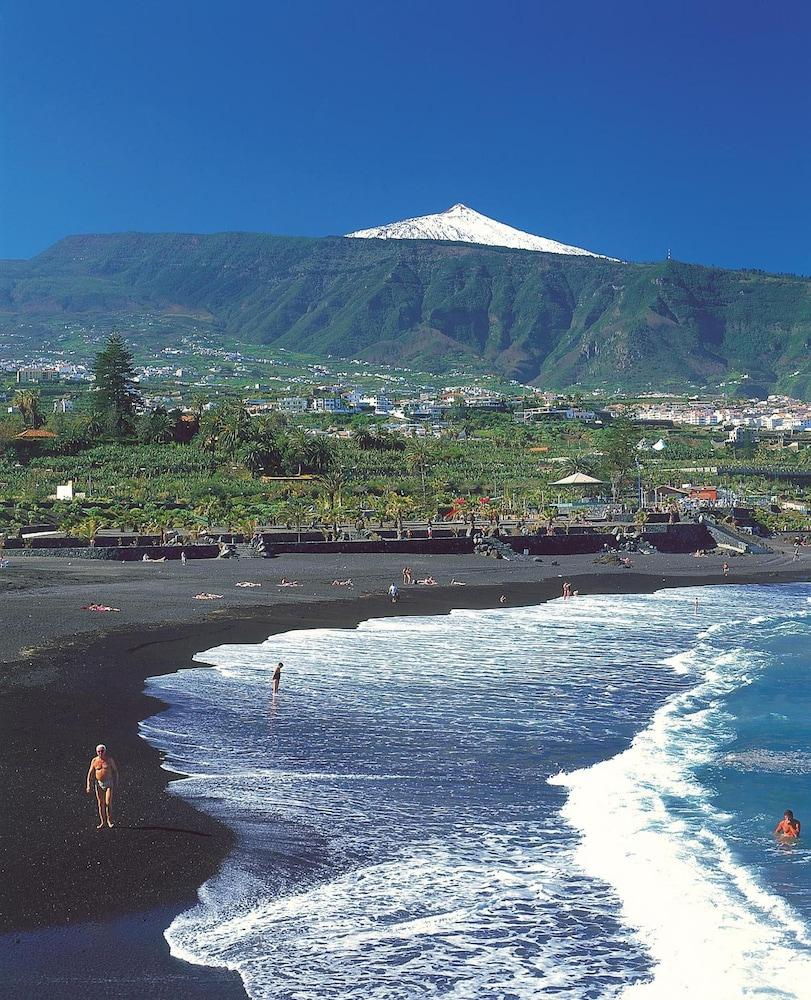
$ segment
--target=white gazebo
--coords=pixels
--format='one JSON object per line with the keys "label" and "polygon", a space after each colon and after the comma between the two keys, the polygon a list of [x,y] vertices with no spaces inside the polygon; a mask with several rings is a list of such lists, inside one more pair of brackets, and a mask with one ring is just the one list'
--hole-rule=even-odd
{"label": "white gazebo", "polygon": [[550,484],[551,486],[564,487],[581,486],[604,485],[604,481],[580,472],[576,472]]}

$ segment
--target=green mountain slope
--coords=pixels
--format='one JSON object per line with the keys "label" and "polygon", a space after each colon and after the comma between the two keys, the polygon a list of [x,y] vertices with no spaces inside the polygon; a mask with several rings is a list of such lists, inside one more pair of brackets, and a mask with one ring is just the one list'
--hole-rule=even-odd
{"label": "green mountain slope", "polygon": [[127,328],[123,318],[135,312],[190,316],[233,339],[301,351],[447,370],[464,360],[499,373],[553,387],[573,385],[659,388],[712,385],[745,373],[750,388],[811,396],[811,281],[796,277],[720,270],[671,262],[643,265],[444,242],[293,238],[228,232],[209,236],[129,234],[69,237],[30,261],[0,262],[0,327],[24,318],[95,317]]}

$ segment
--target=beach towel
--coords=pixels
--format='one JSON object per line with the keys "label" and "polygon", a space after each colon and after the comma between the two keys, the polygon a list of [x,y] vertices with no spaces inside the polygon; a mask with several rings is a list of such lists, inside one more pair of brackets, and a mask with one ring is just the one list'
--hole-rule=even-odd
{"label": "beach towel", "polygon": [[221,599],[224,595],[209,593],[202,593],[195,595],[193,599],[198,600],[208,600]]}
{"label": "beach towel", "polygon": [[96,612],[120,612],[121,609],[94,603],[83,607],[80,609]]}
{"label": "beach towel", "polygon": [[250,588],[261,587],[263,584],[256,582],[239,582],[234,586],[241,588]]}

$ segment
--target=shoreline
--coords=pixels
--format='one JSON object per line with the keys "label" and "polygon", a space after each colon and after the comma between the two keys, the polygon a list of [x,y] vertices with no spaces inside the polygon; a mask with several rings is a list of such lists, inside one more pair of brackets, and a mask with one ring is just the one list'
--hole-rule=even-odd
{"label": "shoreline", "polygon": [[[109,617],[97,615],[95,635],[65,635],[64,622],[40,623],[43,643],[39,649],[0,667],[0,723],[7,738],[3,789],[15,807],[6,811],[0,829],[5,848],[2,872],[6,901],[0,914],[1,943],[24,931],[58,940],[61,929],[68,936],[88,920],[126,927],[137,917],[149,928],[157,978],[175,979],[173,996],[245,997],[238,974],[185,964],[169,957],[163,933],[171,918],[196,901],[198,887],[215,872],[235,841],[232,832],[164,790],[171,779],[181,778],[161,768],[162,755],[139,736],[138,724],[166,706],[143,693],[146,678],[202,665],[192,657],[222,643],[255,643],[297,628],[353,628],[366,619],[388,616],[446,614],[455,609],[497,608],[503,592],[510,606],[536,604],[560,596],[562,572],[583,594],[648,593],[662,588],[720,584],[767,584],[809,580],[809,568],[752,557],[730,560],[735,570],[726,578],[719,572],[723,557],[685,563],[683,557],[652,557],[644,562],[644,572],[595,567],[592,560],[563,559],[559,565],[501,563],[476,557],[424,557],[412,563],[439,576],[470,574],[468,587],[403,587],[401,601],[392,606],[378,580],[354,565],[355,592],[306,590],[249,592],[251,603],[206,610],[201,620],[154,624],[147,620],[100,634]],[[102,738],[122,766],[121,827],[98,834],[93,828],[94,805],[80,789],[90,750]],[[52,789],[35,818],[23,813],[18,805],[30,801],[25,779],[31,767],[49,772]],[[26,989],[9,995],[32,995],[22,946],[3,979]],[[257,564],[229,565],[227,576],[258,577]],[[265,577],[279,577],[282,559],[261,562]],[[309,569],[328,577],[334,570],[334,558],[317,567],[308,556]],[[370,562],[388,580],[403,558],[381,568],[379,558]],[[194,969],[179,994],[176,963],[184,970]],[[163,591],[153,575],[133,585]],[[258,606],[257,595],[276,599]],[[15,596],[32,595],[24,586]],[[283,560],[289,577],[291,560]],[[294,561],[301,576],[302,560]]]}

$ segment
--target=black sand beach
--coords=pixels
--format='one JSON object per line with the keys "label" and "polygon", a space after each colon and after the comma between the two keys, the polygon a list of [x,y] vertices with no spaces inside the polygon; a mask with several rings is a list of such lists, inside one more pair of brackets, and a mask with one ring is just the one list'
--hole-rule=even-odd
{"label": "black sand beach", "polygon": [[[509,605],[538,603],[560,595],[564,577],[582,594],[652,591],[663,587],[721,583],[770,583],[809,579],[811,552],[792,563],[790,550],[762,556],[634,555],[632,569],[596,564],[593,555],[504,562],[473,556],[421,556],[408,560],[418,578],[431,573],[441,586],[401,588],[401,600],[393,606],[385,595],[390,582],[401,582],[402,555],[283,556],[278,559],[147,564],[20,557],[0,572],[4,644],[0,650],[0,731],[5,739],[1,778],[5,808],[0,819],[0,997],[83,997],[98,990],[117,997],[153,996],[230,998],[245,996],[238,976],[221,970],[199,969],[170,958],[162,933],[175,914],[194,901],[198,887],[215,871],[232,844],[232,833],[164,790],[173,776],[161,768],[160,754],[138,737],[138,722],[163,707],[143,693],[145,678],[191,666],[193,655],[219,644],[254,642],[297,627],[351,627],[364,619],[393,614],[442,614],[454,608],[494,607],[504,594]],[[95,801],[84,794],[85,773],[96,742],[105,741],[122,769],[116,829],[96,832]],[[81,608],[93,602],[120,608],[120,612],[96,613]],[[333,578],[353,579],[354,588],[331,587]],[[193,600],[200,591],[224,595],[213,601]],[[281,577],[300,581],[300,587],[278,588]],[[241,580],[263,584],[256,588],[236,588]],[[721,571],[725,558],[731,568],[728,578]]]}

